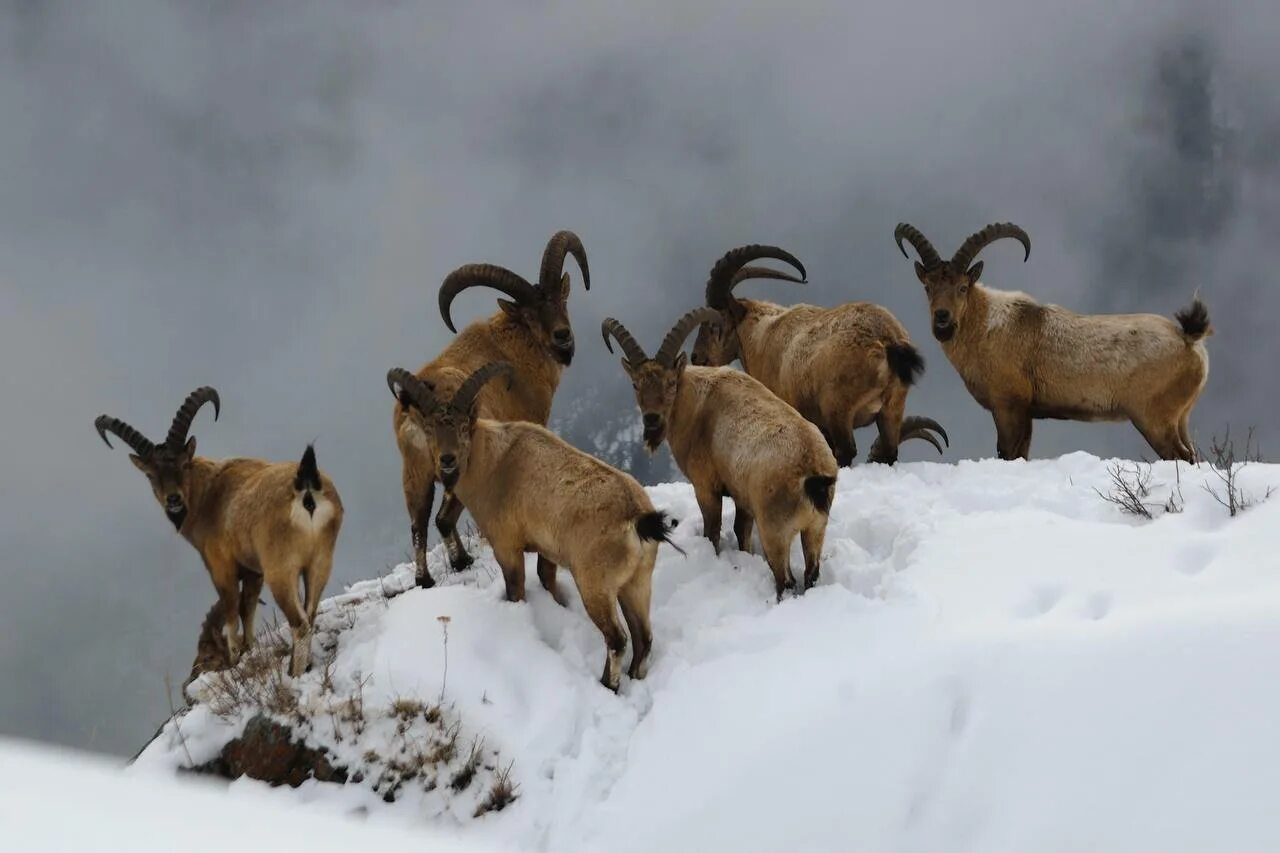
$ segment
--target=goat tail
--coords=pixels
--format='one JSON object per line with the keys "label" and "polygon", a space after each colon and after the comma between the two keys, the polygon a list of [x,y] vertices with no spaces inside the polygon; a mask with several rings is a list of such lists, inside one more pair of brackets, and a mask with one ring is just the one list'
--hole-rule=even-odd
{"label": "goat tail", "polygon": [[923,357],[915,346],[908,341],[886,344],[885,349],[886,359],[890,368],[902,384],[909,387],[915,383],[925,370],[925,362]]}
{"label": "goat tail", "polygon": [[295,491],[322,491],[322,485],[313,445],[309,443],[299,463],[294,482]]}
{"label": "goat tail", "polygon": [[805,478],[803,485],[806,496],[818,511],[825,514],[829,512],[833,500],[836,477],[816,475]]}
{"label": "goat tail", "polygon": [[664,542],[683,554],[687,553],[670,538],[671,531],[676,525],[678,521],[668,519],[667,513],[661,510],[656,510],[640,515],[633,523],[637,534],[642,541]]}
{"label": "goat tail", "polygon": [[1180,325],[1183,335],[1189,342],[1194,343],[1212,334],[1213,330],[1210,324],[1207,307],[1196,295],[1189,306],[1176,312],[1174,316]]}

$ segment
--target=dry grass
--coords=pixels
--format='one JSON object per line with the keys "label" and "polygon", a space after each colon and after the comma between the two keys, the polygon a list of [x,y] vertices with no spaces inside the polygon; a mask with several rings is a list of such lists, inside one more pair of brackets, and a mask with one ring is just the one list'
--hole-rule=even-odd
{"label": "dry grass", "polygon": [[518,785],[512,783],[510,777],[513,764],[508,764],[506,768],[496,773],[495,777],[485,797],[476,807],[473,817],[478,818],[488,813],[501,811],[518,797]]}

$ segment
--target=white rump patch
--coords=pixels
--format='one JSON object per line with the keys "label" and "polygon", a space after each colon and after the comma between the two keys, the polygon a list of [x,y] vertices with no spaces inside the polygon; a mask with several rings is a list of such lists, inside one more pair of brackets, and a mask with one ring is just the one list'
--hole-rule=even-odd
{"label": "white rump patch", "polygon": [[[334,509],[332,504],[320,493],[309,490],[295,496],[292,502],[290,512],[291,520],[295,527],[308,531],[317,531],[323,528],[333,516]],[[316,505],[313,512],[309,513],[304,505],[304,500],[309,494]]]}

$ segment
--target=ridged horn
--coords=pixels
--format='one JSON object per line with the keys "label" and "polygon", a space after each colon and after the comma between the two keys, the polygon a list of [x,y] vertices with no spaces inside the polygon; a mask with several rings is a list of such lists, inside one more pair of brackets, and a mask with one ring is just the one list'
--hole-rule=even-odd
{"label": "ridged horn", "polygon": [[544,251],[539,277],[539,285],[545,292],[558,298],[564,296],[561,292],[563,267],[566,255],[572,254],[582,273],[584,289],[590,290],[590,276],[587,258],[582,242],[574,232],[562,229],[552,236]]}
{"label": "ridged horn", "polygon": [[514,372],[513,366],[506,362],[490,362],[474,372],[464,381],[455,394],[449,404],[452,408],[461,413],[469,413],[479,392],[486,383],[495,377],[506,376],[508,380],[508,388]]}
{"label": "ridged horn", "polygon": [[438,401],[431,389],[413,374],[402,368],[397,367],[388,371],[387,376],[388,386],[392,393],[403,405],[406,400],[424,415],[429,415],[438,405]]}
{"label": "ridged horn", "polygon": [[747,266],[738,270],[733,276],[730,288],[731,289],[741,282],[751,279],[769,279],[782,280],[805,285],[806,280],[787,272],[766,267],[752,266]]}
{"label": "ridged horn", "polygon": [[654,357],[662,365],[667,368],[673,367],[677,356],[689,334],[695,328],[705,322],[719,318],[719,312],[712,308],[704,307],[690,311],[680,318],[663,339],[662,343]]}
{"label": "ridged horn", "polygon": [[949,436],[943,427],[933,419],[921,416],[906,416],[901,423],[900,442],[912,439],[924,440],[931,443],[941,455],[945,451],[930,431],[937,432],[949,448]]}
{"label": "ridged horn", "polygon": [[168,447],[175,450],[182,448],[186,441],[191,424],[199,409],[206,403],[213,403],[215,422],[220,414],[220,399],[217,391],[211,387],[202,386],[189,394],[177,411],[172,422],[164,443]]}
{"label": "ridged horn", "polygon": [[122,420],[104,414],[95,419],[94,424],[99,435],[108,447],[112,447],[107,437],[108,432],[117,436],[127,444],[139,457],[148,458],[154,451],[155,445],[137,430]]}
{"label": "ridged horn", "polygon": [[503,267],[490,264],[467,264],[451,272],[442,282],[439,293],[439,308],[447,327],[453,332],[457,331],[451,317],[450,307],[457,295],[467,288],[475,286],[487,286],[502,292],[520,304],[531,304],[534,300],[536,292],[533,286],[521,276]]}
{"label": "ridged horn", "polygon": [[619,344],[628,362],[633,366],[637,366],[647,360],[647,356],[632,334],[623,325],[620,321],[612,318],[606,318],[602,324],[602,337],[607,348],[612,354],[613,350],[609,340],[611,335]]}
{"label": "ridged horn", "polygon": [[897,225],[894,231],[895,242],[904,256],[910,258],[902,244],[904,240],[910,242],[919,255],[921,264],[927,269],[932,269],[942,263],[940,256],[930,242],[920,230],[905,222]]}
{"label": "ridged horn", "polygon": [[981,250],[994,241],[1004,238],[1017,239],[1025,249],[1024,264],[1029,257],[1031,245],[1029,236],[1023,229],[1012,223],[994,223],[988,225],[965,240],[949,262],[956,272],[963,272],[968,270],[972,262]]}
{"label": "ridged horn", "polygon": [[[779,247],[759,244],[752,244],[730,250],[717,261],[710,272],[706,287],[706,305],[721,311],[728,305],[733,287],[745,278],[735,276],[744,266],[752,261],[765,258],[779,260],[789,264],[799,271],[802,283],[808,276],[802,263],[793,255]],[[752,275],[748,277],[765,277]]]}

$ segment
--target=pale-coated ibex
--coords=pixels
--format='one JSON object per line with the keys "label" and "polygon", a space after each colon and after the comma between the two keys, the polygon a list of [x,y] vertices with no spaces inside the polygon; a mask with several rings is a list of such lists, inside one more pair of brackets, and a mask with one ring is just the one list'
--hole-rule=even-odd
{"label": "pale-coated ibex", "polygon": [[616,615],[620,604],[634,650],[628,675],[643,679],[652,642],[649,614],[652,575],[659,543],[670,539],[665,513],[656,510],[637,480],[582,452],[539,425],[527,422],[501,422],[477,417],[479,393],[489,380],[505,376],[509,383],[516,372],[510,364],[491,363],[470,374],[451,397],[443,397],[402,368],[389,371],[386,381],[401,404],[418,410],[430,425],[436,465],[446,491],[462,499],[491,548],[504,576],[507,600],[522,601],[525,593],[525,552],[537,553],[537,571],[542,585],[563,604],[555,582],[557,564],[569,568],[587,613],[604,636],[607,653],[601,682],[610,689],[618,690],[626,637]]}
{"label": "pale-coated ibex", "polygon": [[[746,279],[766,278],[805,283],[805,268],[795,256],[775,246],[749,245],[729,251],[713,266],[706,287],[706,304],[719,313],[700,328],[691,356],[694,366],[722,366],[740,359],[743,369],[820,429],[841,468],[851,465],[857,453],[853,430],[875,422],[879,434],[868,456],[869,462],[896,463],[900,441],[916,438],[930,442],[941,454],[942,448],[930,429],[948,441],[946,432],[934,419],[904,415],[908,391],[925,368],[923,359],[898,320],[885,308],[868,302],[847,303],[828,309],[805,304],[785,305],[736,297],[732,289]],[[761,258],[781,260],[799,270],[801,277],[766,267],[744,266]]]}
{"label": "pale-coated ibex", "polygon": [[895,242],[906,257],[903,240],[909,241],[921,257],[914,268],[930,302],[933,334],[978,404],[992,413],[997,431],[997,452],[1001,459],[1029,458],[1033,419],[1060,419],[1086,421],[1131,421],[1161,459],[1196,460],[1188,423],[1190,413],[1208,378],[1208,356],[1202,340],[1212,333],[1207,308],[1198,298],[1171,319],[1151,314],[1081,315],[1056,305],[1039,303],[1024,293],[990,289],[979,282],[984,263],[973,261],[987,244],[1006,237],[1020,241],[1029,259],[1030,238],[1022,228],[1010,223],[993,223],[967,238],[950,260],[944,260],[919,230],[903,222],[894,229]]}
{"label": "pale-coated ibex", "polygon": [[[196,413],[206,403],[213,404],[216,419],[221,404],[216,390],[204,386],[192,392],[178,409],[164,443],[155,445],[129,424],[104,414],[94,421],[98,433],[110,448],[107,432],[116,435],[133,450],[129,460],[146,475],[155,496],[177,531],[200,553],[217,591],[230,664],[254,643],[254,620],[264,580],[293,631],[291,675],[301,675],[309,660],[311,630],[322,592],[332,568],[333,553],[343,516],[343,506],[331,480],[317,468],[314,450],[309,445],[299,463],[273,463],[258,459],[234,458],[218,461],[195,456],[196,439],[187,435]],[[306,587],[305,605],[299,596],[299,577]]]}
{"label": "pale-coated ibex", "polygon": [[819,577],[820,556],[839,467],[819,430],[750,375],[725,367],[689,367],[681,347],[697,324],[714,321],[718,313],[704,307],[684,315],[667,334],[654,357],[650,358],[618,320],[606,318],[601,329],[608,348],[610,335],[618,342],[624,354],[622,364],[633,384],[642,416],[644,443],[653,452],[665,438],[680,469],[691,482],[703,518],[705,534],[719,553],[722,500],[727,495],[735,501],[734,527],[740,549],[749,551],[753,523],[758,521],[765,558],[773,574],[778,599],[795,584],[790,569],[790,546],[799,532],[805,561],[804,590],[812,586]]}
{"label": "pale-coated ibex", "polygon": [[[468,325],[436,358],[419,369],[415,375],[442,397],[451,397],[468,375],[492,361],[510,363],[518,379],[510,388],[491,385],[481,392],[477,402],[480,417],[502,421],[528,421],[545,426],[549,418],[553,399],[563,371],[574,355],[574,339],[567,310],[570,277],[563,270],[566,255],[574,256],[582,273],[584,288],[590,289],[589,267],[582,243],[573,232],[561,231],[552,236],[544,251],[538,284],[534,285],[512,271],[490,264],[467,264],[450,273],[439,288],[439,309],[448,328],[456,332],[449,308],[457,294],[472,286],[488,286],[512,298],[498,300],[500,312]],[[425,588],[434,585],[426,561],[427,534],[438,476],[430,434],[421,415],[397,403],[394,414],[394,427],[403,462],[403,489],[410,519],[417,583]],[[436,518],[453,570],[463,570],[472,563],[455,529],[464,504],[446,494]]]}

